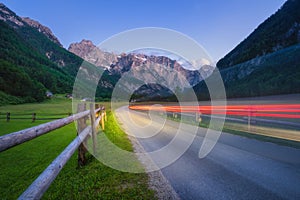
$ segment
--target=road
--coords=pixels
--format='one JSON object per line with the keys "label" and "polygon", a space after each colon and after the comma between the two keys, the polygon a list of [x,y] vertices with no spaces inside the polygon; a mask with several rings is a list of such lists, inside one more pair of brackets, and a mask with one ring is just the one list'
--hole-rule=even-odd
{"label": "road", "polygon": [[[211,152],[205,158],[199,159],[198,157],[199,149],[202,143],[207,130],[203,128],[198,128],[197,132],[192,144],[182,156],[174,162],[161,170],[164,175],[178,194],[181,199],[300,199],[300,150],[293,148],[233,135],[225,133],[222,133],[217,143]],[[133,135],[131,131],[139,129],[128,119],[131,119],[141,127],[138,140],[145,150],[147,152],[157,151],[172,141],[179,126],[177,122],[168,120],[163,124],[163,128],[155,135],[147,138],[152,128],[157,129],[157,123],[151,123],[148,114],[135,111],[130,111],[125,106],[116,110],[116,114],[124,129],[127,133]],[[168,153],[151,158],[155,163],[159,163],[168,158]],[[179,137],[183,144],[187,141],[182,137]],[[186,137],[192,134],[186,129]],[[145,137],[141,136],[145,131]],[[148,125],[147,130],[144,126]],[[177,151],[175,146],[174,151]]]}

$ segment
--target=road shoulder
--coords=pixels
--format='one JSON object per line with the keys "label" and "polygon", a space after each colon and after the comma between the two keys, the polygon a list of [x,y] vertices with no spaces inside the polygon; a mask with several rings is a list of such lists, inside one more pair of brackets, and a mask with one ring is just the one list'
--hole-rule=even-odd
{"label": "road shoulder", "polygon": [[[156,197],[159,199],[163,200],[167,199],[178,200],[180,199],[178,195],[175,191],[174,189],[169,182],[162,173],[161,170],[157,170],[159,171],[148,172],[149,180],[149,185],[150,189],[153,189],[156,193]],[[130,140],[133,146],[135,154],[136,153],[146,153],[144,149],[137,139],[134,137],[127,135]],[[138,159],[142,164],[145,168],[145,169],[149,171],[149,166],[151,166],[155,165],[152,159],[148,156],[138,156]]]}

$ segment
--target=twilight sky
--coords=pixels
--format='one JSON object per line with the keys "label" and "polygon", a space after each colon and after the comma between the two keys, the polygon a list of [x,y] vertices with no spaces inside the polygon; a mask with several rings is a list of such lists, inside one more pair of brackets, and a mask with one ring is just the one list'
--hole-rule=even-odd
{"label": "twilight sky", "polygon": [[44,25],[48,26],[58,38],[64,47],[68,48],[69,44],[74,42],[78,42],[84,39],[92,40],[96,45],[115,34],[129,29],[145,27],[159,27],[171,29],[184,33],[195,40],[205,48],[215,62],[225,55],[244,39],[262,22],[277,11],[283,4],[286,0],[180,0],[84,0],[43,0],[39,1],[35,0],[0,0],[19,16],[27,16],[38,21]]}

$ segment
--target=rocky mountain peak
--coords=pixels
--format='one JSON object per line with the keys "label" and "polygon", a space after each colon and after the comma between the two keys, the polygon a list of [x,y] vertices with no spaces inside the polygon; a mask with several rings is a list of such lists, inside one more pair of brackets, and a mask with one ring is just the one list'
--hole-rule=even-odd
{"label": "rocky mountain peak", "polygon": [[84,39],[79,43],[82,45],[93,47],[96,47],[96,44],[95,46],[91,40],[89,40]]}
{"label": "rocky mountain peak", "polygon": [[214,67],[209,65],[202,66],[200,70],[189,70],[185,68],[176,60],[170,58],[166,56],[159,56],[139,54],[134,53],[126,54],[123,53],[117,57],[117,61],[110,66],[109,71],[113,74],[118,74],[120,75],[126,72],[131,71],[138,79],[150,82],[158,77],[165,79],[176,87],[182,88],[182,87],[187,85],[187,81],[192,87],[198,83],[210,75],[214,69]]}
{"label": "rocky mountain peak", "polygon": [[83,39],[82,41],[78,43],[74,43],[70,44],[69,48],[67,49],[71,52],[83,58],[92,51],[95,50],[96,46],[91,42],[93,41]]}
{"label": "rocky mountain peak", "polygon": [[19,17],[12,11],[8,8],[2,3],[0,3],[0,20],[1,20],[11,25],[12,27],[17,28],[21,26],[24,26],[24,24],[23,20]]}
{"label": "rocky mountain peak", "polygon": [[8,8],[2,3],[0,3],[0,20],[4,21],[5,22],[14,28],[17,29],[24,26],[28,25],[34,28],[45,35],[48,38],[55,43],[62,47],[62,46],[58,39],[57,38],[48,27],[44,26],[37,21],[33,20],[28,17],[20,17],[18,16],[12,11]]}
{"label": "rocky mountain peak", "polygon": [[94,45],[92,41],[84,39],[82,41],[78,43],[74,43],[70,44],[68,50],[76,55],[93,64],[100,67],[109,68],[111,64],[117,61],[117,55],[107,52],[101,50]]}
{"label": "rocky mountain peak", "polygon": [[[155,78],[160,77],[166,78],[169,82],[174,82],[174,85],[180,87],[186,83],[185,78],[192,87],[202,80],[210,75],[214,69],[214,67],[206,65],[208,66],[203,67],[199,70],[189,70],[185,68],[176,60],[163,55],[152,55],[144,54],[139,52],[131,53],[122,53],[118,55],[113,53],[105,52],[100,49],[93,44],[94,43],[89,40],[84,39],[80,42],[71,44],[68,50],[94,65],[108,69],[111,75],[116,75],[121,76],[123,73],[131,71],[135,76],[141,80],[146,80],[151,81],[151,79]],[[175,71],[181,75],[181,77],[174,76],[174,73],[167,73],[167,71]],[[153,77],[155,73],[155,77]]]}
{"label": "rocky mountain peak", "polygon": [[30,26],[38,30],[38,31],[42,33],[52,41],[57,44],[61,47],[62,47],[62,45],[58,39],[52,32],[49,28],[39,23],[39,22],[32,19],[28,17],[22,17],[22,20],[28,24]]}

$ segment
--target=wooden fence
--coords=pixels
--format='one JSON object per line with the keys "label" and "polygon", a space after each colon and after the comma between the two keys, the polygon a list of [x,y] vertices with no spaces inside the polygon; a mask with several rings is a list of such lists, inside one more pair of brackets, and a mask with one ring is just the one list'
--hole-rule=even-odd
{"label": "wooden fence", "polygon": [[[88,111],[86,108],[86,104],[78,104],[78,113],[71,116],[46,123],[37,126],[12,133],[5,135],[0,137],[0,152],[1,152],[30,140],[59,128],[60,128],[77,120],[77,136],[64,150],[39,176],[26,190],[18,199],[40,199],[49,187],[61,170],[77,149],[78,149],[78,165],[83,166],[86,162],[85,154],[87,151],[84,144],[87,139],[87,137],[91,135],[93,144],[93,150],[95,154],[97,147],[97,131],[99,123],[104,130],[104,121],[106,121],[106,115],[105,108],[96,104],[91,103]],[[90,117],[91,125],[87,125],[87,119]]]}
{"label": "wooden fence", "polygon": [[25,120],[27,119],[33,121],[31,122],[35,122],[37,120],[52,120],[61,119],[65,117],[65,116],[69,116],[72,114],[70,113],[54,113],[50,114],[32,113],[13,113],[9,112],[1,113],[0,111],[0,120],[6,120],[6,122],[10,122],[12,120]]}

